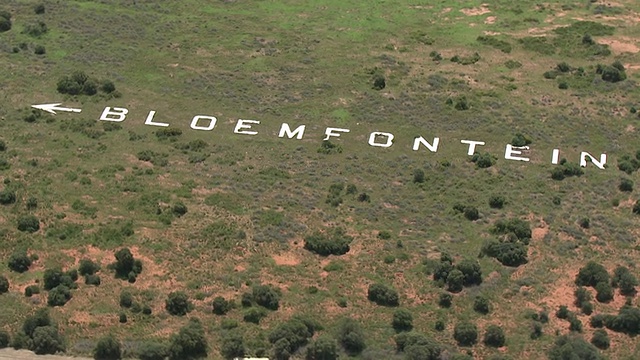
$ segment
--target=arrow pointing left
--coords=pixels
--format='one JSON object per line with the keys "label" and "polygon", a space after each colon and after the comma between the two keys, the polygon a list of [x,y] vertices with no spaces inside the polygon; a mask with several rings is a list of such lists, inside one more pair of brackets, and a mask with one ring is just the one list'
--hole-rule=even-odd
{"label": "arrow pointing left", "polygon": [[69,108],[58,106],[62,104],[60,103],[54,103],[50,104],[32,105],[31,107],[48,112],[52,114],[56,114],[56,111],[60,111],[73,112],[80,113],[82,109]]}

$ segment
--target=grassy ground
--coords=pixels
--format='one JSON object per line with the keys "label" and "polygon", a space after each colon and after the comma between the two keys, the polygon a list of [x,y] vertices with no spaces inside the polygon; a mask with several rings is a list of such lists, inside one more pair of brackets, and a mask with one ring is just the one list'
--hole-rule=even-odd
{"label": "grassy ground", "polygon": [[[225,317],[239,320],[246,339],[260,339],[274,325],[299,312],[321,318],[329,331],[340,316],[353,316],[365,326],[369,348],[362,358],[389,357],[393,350],[392,309],[377,306],[365,299],[368,284],[380,281],[394,286],[401,293],[401,306],[413,311],[416,327],[457,352],[451,329],[458,319],[473,319],[481,328],[498,323],[507,331],[507,347],[496,350],[477,345],[470,349],[478,359],[501,353],[514,357],[543,358],[556,333],[568,333],[568,323],[552,317],[541,340],[530,340],[527,312],[573,305],[573,276],[587,260],[601,261],[611,270],[618,264],[633,266],[638,260],[638,219],[630,210],[638,195],[617,190],[620,178],[638,179],[616,169],[619,156],[636,153],[638,116],[629,110],[639,106],[637,82],[640,75],[638,4],[627,0],[614,4],[561,1],[539,5],[534,1],[442,2],[436,5],[402,1],[349,2],[139,1],[70,1],[46,4],[46,14],[34,15],[32,2],[9,0],[1,6],[13,14],[13,29],[0,34],[0,136],[8,148],[1,156],[11,164],[0,177],[19,194],[17,204],[2,207],[0,252],[5,260],[20,247],[40,257],[24,275],[4,270],[12,285],[10,293],[0,296],[0,326],[13,332],[47,297],[24,298],[23,290],[52,266],[72,267],[85,256],[103,264],[102,283],[98,288],[81,285],[68,305],[54,310],[73,353],[89,353],[97,336],[111,331],[123,339],[166,338],[186,322],[163,311],[167,293],[180,288],[196,299],[193,315],[205,320],[213,358],[219,358],[221,318],[211,314],[211,300],[218,295],[238,300],[250,284],[269,283],[283,288],[283,306],[258,325],[243,323],[240,308]],[[527,264],[512,270],[489,258],[480,258],[485,282],[454,296],[454,306],[446,311],[437,306],[438,289],[428,275],[425,261],[447,251],[457,259],[476,258],[493,222],[510,216],[529,220],[534,231]],[[115,82],[120,98],[60,95],[56,91],[57,80],[75,70]],[[302,249],[305,235],[340,225],[355,238],[345,256],[323,258]],[[556,147],[569,162],[578,163],[580,151],[608,155],[607,170],[588,165],[583,176],[552,181],[551,151]],[[120,246],[130,246],[145,268],[135,285],[111,278],[106,268]],[[553,30],[583,20],[614,26],[613,35],[592,36],[597,43],[608,44],[611,55],[596,55],[581,43],[582,29],[559,34]],[[154,316],[131,315],[128,324],[118,324],[118,293],[128,288],[153,308]],[[43,115],[34,122],[24,122],[29,105],[54,101],[82,108],[82,114]],[[519,132],[531,137],[530,163],[503,160],[504,146]],[[611,359],[637,358],[640,350],[631,337],[611,332],[612,348],[604,352]],[[469,161],[462,139],[486,141],[480,149],[498,157],[496,165],[482,170]],[[594,67],[617,60],[626,65],[628,80],[613,84],[598,81]],[[342,153],[328,155],[317,153],[326,126],[351,129],[334,142],[342,147]],[[183,131],[172,141],[159,139],[144,121],[150,109],[157,112],[155,119]],[[119,129],[97,121],[105,106],[127,107],[130,113]],[[325,202],[331,184],[355,184],[357,193],[345,195],[337,208]],[[563,61],[586,70],[586,77],[567,75],[547,80],[542,75]],[[308,125],[303,141],[277,138],[281,123]],[[41,230],[31,235],[15,230],[18,217],[29,212],[40,219]],[[438,153],[411,150],[415,135],[442,138]],[[388,150],[366,145],[371,131],[392,132],[397,138]],[[219,124],[209,133],[188,128],[193,115],[217,116]],[[237,118],[261,120],[255,136],[232,134]],[[492,299],[492,314],[481,317],[470,308],[477,293]],[[482,217],[473,223],[451,209],[457,202],[477,207]],[[187,215],[172,219],[156,213],[182,201],[188,208]],[[169,162],[165,167],[138,160],[140,151],[152,151]],[[510,44],[510,53],[477,41],[483,34]],[[38,21],[46,23],[48,32],[36,38],[21,31]],[[617,295],[613,303],[596,305],[596,312],[615,313],[625,300]],[[449,61],[452,56],[469,57],[478,52],[480,60],[468,66]],[[504,210],[490,209],[488,199],[498,194],[507,198]],[[461,112],[446,102],[465,96],[471,108]],[[386,88],[373,90],[373,72],[385,76]],[[182,150],[196,139],[207,143],[201,151]],[[441,317],[448,322],[445,332],[435,332],[432,325]],[[412,182],[414,169],[424,169],[426,182]],[[133,236],[120,235],[128,221],[134,228]],[[26,200],[35,196],[38,208],[27,210]],[[355,199],[363,191],[372,197],[369,203]],[[47,47],[44,55],[33,54],[36,44]],[[587,230],[577,224],[584,217],[591,219]],[[390,231],[392,239],[380,240],[379,231]],[[593,332],[582,315],[587,340]],[[337,306],[338,298],[346,298],[347,308]],[[433,61],[432,52],[440,53],[443,60]],[[569,89],[557,88],[565,80]]]}

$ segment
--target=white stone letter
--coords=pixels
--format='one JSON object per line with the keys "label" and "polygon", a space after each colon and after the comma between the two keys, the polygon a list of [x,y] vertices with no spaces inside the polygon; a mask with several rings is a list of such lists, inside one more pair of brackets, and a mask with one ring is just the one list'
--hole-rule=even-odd
{"label": "white stone letter", "polygon": [[108,121],[121,122],[125,120],[126,116],[128,113],[128,109],[115,107],[113,108],[109,107],[105,107],[105,108],[99,120],[104,121]]}
{"label": "white stone letter", "polygon": [[[392,146],[394,137],[394,135],[390,133],[382,132],[373,132],[370,134],[369,141],[369,145],[376,147],[384,147],[386,148]],[[376,143],[375,141],[377,136],[385,136],[387,139],[385,143]]]}
{"label": "white stone letter", "polygon": [[[215,117],[200,115],[193,117],[190,127],[193,129],[198,130],[212,130],[215,126],[217,122],[217,120]],[[205,119],[209,120],[209,125],[207,126],[198,126],[197,124],[200,119]]]}
{"label": "white stone letter", "polygon": [[255,135],[259,132],[254,131],[242,130],[243,129],[250,129],[252,125],[245,125],[248,124],[260,124],[260,121],[252,120],[247,120],[239,119],[236,126],[234,130],[234,133],[251,135]]}
{"label": "white stone letter", "polygon": [[325,133],[326,137],[322,140],[329,140],[331,136],[332,137],[338,137],[341,135],[340,134],[336,132],[342,132],[347,133],[351,131],[348,129],[337,128],[327,127]]}
{"label": "white stone letter", "polygon": [[529,158],[512,156],[515,155],[519,155],[523,152],[520,150],[529,150],[528,146],[517,147],[513,147],[510,143],[506,145],[505,155],[505,159],[512,160],[523,161],[527,162],[531,160]]}
{"label": "white stone letter", "polygon": [[580,166],[582,167],[586,167],[587,163],[586,158],[589,157],[590,161],[599,168],[604,170],[605,168],[606,161],[607,157],[606,154],[601,154],[600,157],[600,161],[598,161],[590,154],[586,152],[581,152],[580,157]]}
{"label": "white stone letter", "polygon": [[168,123],[154,122],[153,119],[155,115],[156,112],[154,111],[150,111],[146,119],[145,124],[146,125],[150,125],[164,127],[168,127],[169,125]]}
{"label": "white stone letter", "polygon": [[559,160],[559,149],[553,149],[552,156],[552,164],[558,164]]}
{"label": "white stone letter", "polygon": [[439,138],[435,137],[433,141],[433,144],[429,144],[422,136],[414,138],[413,150],[416,151],[419,149],[420,144],[424,145],[426,147],[432,152],[437,152],[439,144]]}
{"label": "white stone letter", "polygon": [[305,131],[306,125],[302,125],[298,127],[293,131],[291,129],[287,123],[283,123],[280,130],[279,135],[282,139],[285,135],[290,139],[294,137],[294,136],[298,139],[302,139]]}
{"label": "white stone letter", "polygon": [[468,154],[469,155],[474,155],[476,145],[485,145],[485,142],[466,140],[461,140],[461,143],[467,144],[469,145]]}

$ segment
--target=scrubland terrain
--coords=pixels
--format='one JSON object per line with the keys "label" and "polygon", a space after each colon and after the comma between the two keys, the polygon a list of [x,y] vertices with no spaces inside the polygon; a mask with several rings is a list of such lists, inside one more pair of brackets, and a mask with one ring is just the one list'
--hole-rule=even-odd
{"label": "scrubland terrain", "polygon": [[[640,79],[640,4],[630,0],[616,2],[452,1],[179,1],[5,1],[0,6],[0,310],[0,346],[105,358],[181,359],[262,356],[277,359],[567,359],[635,359],[639,358],[640,309],[637,294],[640,222],[638,197]],[[99,121],[106,107],[129,109],[125,121]],[[195,115],[216,117],[216,127],[207,131],[189,127]],[[371,132],[394,134],[392,147],[368,145]],[[83,110],[79,113],[59,111],[54,115],[29,106],[49,103]],[[521,154],[528,162],[505,159],[505,145],[530,147]],[[303,139],[279,137],[283,122],[293,129],[306,124]],[[418,135],[431,144],[439,137],[438,152],[412,148]],[[233,133],[239,119],[252,119],[252,135]],[[590,161],[579,167],[581,152],[589,152],[598,162],[606,154],[605,170]],[[323,142],[327,127],[351,130]],[[471,157],[463,140],[484,141]],[[153,121],[169,127],[144,124],[152,110]],[[559,164],[552,164],[553,149],[559,149]]]}

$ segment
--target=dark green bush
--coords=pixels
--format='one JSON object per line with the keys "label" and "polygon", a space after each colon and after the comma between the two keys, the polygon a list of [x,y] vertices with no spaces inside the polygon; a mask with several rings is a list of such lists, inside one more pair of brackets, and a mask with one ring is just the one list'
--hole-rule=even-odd
{"label": "dark green bush", "polygon": [[18,218],[17,229],[23,232],[34,233],[40,229],[39,219],[33,215],[23,215]]}
{"label": "dark green bush", "polygon": [[232,304],[221,296],[218,296],[214,298],[212,305],[213,309],[213,313],[219,315],[224,315],[229,311],[231,310],[232,306]]}
{"label": "dark green bush", "polygon": [[72,297],[70,290],[67,286],[63,285],[59,285],[49,291],[48,295],[47,304],[53,307],[60,306],[64,306]]}
{"label": "dark green bush", "polygon": [[603,281],[596,284],[595,289],[597,293],[596,294],[596,300],[599,302],[605,303],[610,301],[613,300],[614,292],[613,294],[613,289],[608,281]]}
{"label": "dark green bush", "polygon": [[454,332],[453,336],[459,346],[473,346],[477,342],[478,334],[478,330],[476,325],[467,321],[463,321],[456,324],[454,328]]}
{"label": "dark green bush", "polygon": [[394,289],[385,285],[378,283],[374,283],[369,286],[368,292],[367,296],[370,301],[374,302],[379,305],[392,307],[399,306],[399,297],[397,291]]}
{"label": "dark green bush", "polygon": [[491,240],[484,244],[480,253],[494,258],[504,265],[515,267],[528,263],[527,254],[527,248],[522,242],[509,242],[507,241],[503,242]]}
{"label": "dark green bush", "polygon": [[575,284],[579,286],[590,286],[595,287],[599,283],[609,283],[609,275],[606,269],[600,264],[593,261],[589,261],[584,267],[580,268],[579,272],[576,277]]}
{"label": "dark green bush", "polygon": [[36,45],[34,49],[34,53],[37,55],[42,55],[46,53],[46,48],[42,45]]}
{"label": "dark green bush", "polygon": [[271,285],[257,285],[252,288],[252,297],[255,302],[259,305],[271,310],[278,310],[279,306],[279,301],[281,296],[281,292],[279,288],[272,287]]}
{"label": "dark green bush", "polygon": [[634,185],[633,181],[629,179],[623,178],[620,182],[619,187],[618,187],[620,191],[627,192],[632,192],[633,190],[633,185]]}
{"label": "dark green bush", "polygon": [[338,341],[345,351],[348,354],[352,356],[359,354],[366,348],[364,333],[359,323],[350,318],[346,318],[341,320],[338,327],[337,336]]}
{"label": "dark green bush", "polygon": [[4,293],[8,292],[10,285],[8,280],[4,275],[0,275],[0,294],[4,294]]}
{"label": "dark green bush", "polygon": [[176,360],[191,359],[206,358],[208,353],[208,344],[203,326],[198,319],[194,318],[190,319],[188,324],[181,328],[178,334],[173,335],[170,340],[168,351],[168,355],[169,360]]}
{"label": "dark green bush", "polygon": [[608,349],[610,346],[610,341],[607,332],[603,329],[599,329],[594,332],[592,337],[591,339],[591,343],[598,348],[604,350]]}
{"label": "dark green bush", "polygon": [[181,291],[174,291],[169,294],[165,302],[165,309],[172,315],[179,316],[183,316],[192,311],[194,307],[189,298],[187,294]]}
{"label": "dark green bush", "polygon": [[88,285],[99,286],[101,283],[101,279],[98,275],[94,274],[90,274],[92,275],[85,275],[85,284]]}
{"label": "dark green bush", "polygon": [[11,338],[9,333],[7,331],[0,329],[0,349],[7,348],[11,342]]}
{"label": "dark green bush", "polygon": [[260,321],[268,315],[267,311],[263,308],[261,307],[250,307],[244,312],[243,319],[246,322],[254,323],[255,324],[259,324]]}
{"label": "dark green bush", "polygon": [[339,354],[337,345],[336,341],[327,335],[322,335],[307,347],[306,360],[336,360],[339,358]]}
{"label": "dark green bush", "polygon": [[564,335],[557,338],[553,346],[550,350],[548,356],[549,360],[565,360],[580,359],[599,360],[603,360],[602,356],[599,352],[597,348],[590,344],[580,337],[575,335]]}
{"label": "dark green bush", "polygon": [[121,359],[122,354],[121,345],[119,341],[111,334],[106,336],[99,339],[93,351],[93,356],[95,360],[117,360]]}
{"label": "dark green bush", "polygon": [[490,325],[485,332],[483,342],[486,346],[495,347],[500,347],[504,346],[506,340],[504,331],[500,326],[494,325]]}
{"label": "dark green bush", "polygon": [[[0,33],[5,32],[11,30],[12,27],[12,23],[10,18],[8,17],[0,16]],[[5,13],[3,14],[8,14],[6,13]]]}
{"label": "dark green bush", "polygon": [[458,268],[451,270],[448,274],[446,278],[447,289],[452,292],[459,292],[463,290],[465,280],[465,276]]}
{"label": "dark green bush", "polygon": [[494,195],[489,198],[489,203],[490,207],[496,209],[502,209],[505,203],[505,199],[503,196],[499,195]]}
{"label": "dark green bush", "polygon": [[347,235],[342,228],[335,228],[328,234],[317,232],[305,238],[304,248],[321,256],[338,255],[346,254],[350,249],[350,244],[353,238]]}
{"label": "dark green bush", "polygon": [[96,273],[100,270],[100,266],[96,263],[89,259],[81,259],[79,263],[79,266],[78,271],[80,275],[92,275]]}
{"label": "dark green bush", "polygon": [[398,332],[407,331],[411,331],[413,328],[413,318],[412,314],[409,310],[405,309],[396,309],[393,314],[392,327]]}
{"label": "dark green bush", "polygon": [[452,295],[448,293],[441,293],[439,297],[439,303],[438,301],[439,306],[446,308],[448,308],[451,306],[452,302]]}
{"label": "dark green bush", "polygon": [[488,299],[485,297],[480,295],[475,297],[473,307],[474,311],[475,311],[482,314],[488,314],[490,311],[490,303]]}
{"label": "dark green bush", "polygon": [[164,360],[167,356],[168,350],[166,345],[162,343],[156,342],[146,342],[142,344],[137,352],[137,355],[140,360]]}
{"label": "dark green bush", "polygon": [[32,262],[31,258],[27,255],[26,251],[16,251],[10,256],[7,264],[10,270],[21,273],[28,271],[30,266],[31,266]]}
{"label": "dark green bush", "polygon": [[37,21],[36,23],[28,24],[27,24],[22,32],[24,34],[26,34],[33,37],[40,37],[48,32],[48,28],[46,24],[42,21]]}
{"label": "dark green bush", "polygon": [[0,192],[0,204],[4,205],[8,205],[12,204],[16,202],[16,194],[15,192],[11,190],[6,189]]}
{"label": "dark green bush", "polygon": [[560,319],[566,319],[569,317],[570,313],[567,306],[563,305],[561,305],[557,311],[556,313],[556,317]]}
{"label": "dark green bush", "polygon": [[35,294],[39,294],[40,293],[40,289],[38,285],[30,285],[25,288],[25,295],[26,297],[30,297]]}

